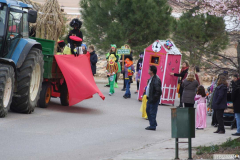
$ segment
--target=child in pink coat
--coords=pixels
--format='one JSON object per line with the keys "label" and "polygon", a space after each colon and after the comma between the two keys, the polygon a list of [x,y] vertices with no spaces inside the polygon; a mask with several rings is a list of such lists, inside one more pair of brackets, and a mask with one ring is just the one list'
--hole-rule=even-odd
{"label": "child in pink coat", "polygon": [[206,111],[207,113],[206,104],[206,97],[205,88],[203,86],[199,86],[197,90],[197,95],[195,96],[195,100],[197,103],[197,108],[196,125],[196,129],[200,129],[201,130],[205,128],[206,128]]}

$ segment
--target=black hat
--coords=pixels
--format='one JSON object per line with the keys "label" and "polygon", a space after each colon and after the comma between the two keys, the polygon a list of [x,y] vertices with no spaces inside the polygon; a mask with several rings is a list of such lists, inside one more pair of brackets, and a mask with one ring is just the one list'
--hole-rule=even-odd
{"label": "black hat", "polygon": [[232,76],[238,78],[238,76],[239,75],[235,74]]}
{"label": "black hat", "polygon": [[144,52],[142,52],[138,55],[144,55]]}
{"label": "black hat", "polygon": [[74,27],[75,23],[76,24],[79,30],[81,28],[82,24],[82,22],[78,19],[77,18],[73,19],[70,23],[70,25],[73,29]]}
{"label": "black hat", "polygon": [[130,61],[134,61],[133,60],[132,56],[128,55],[125,55],[124,58],[125,61],[128,57]]}
{"label": "black hat", "polygon": [[64,40],[58,42],[59,47],[63,48],[65,45],[65,44]]}

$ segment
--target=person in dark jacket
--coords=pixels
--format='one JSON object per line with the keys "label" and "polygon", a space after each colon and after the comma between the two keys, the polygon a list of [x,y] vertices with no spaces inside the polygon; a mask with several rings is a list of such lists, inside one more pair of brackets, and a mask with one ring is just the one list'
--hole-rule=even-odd
{"label": "person in dark jacket", "polygon": [[239,75],[235,75],[233,76],[232,89],[232,98],[234,110],[235,115],[237,124],[237,132],[231,135],[238,136],[240,136],[240,80],[238,76]]}
{"label": "person in dark jacket", "polygon": [[169,74],[175,76],[180,77],[180,82],[179,80],[180,86],[179,92],[180,96],[180,103],[178,107],[183,107],[182,99],[183,87],[182,85],[181,85],[183,81],[186,74],[187,73],[188,73],[189,66],[189,62],[187,60],[183,62],[182,67],[182,68],[179,74],[177,73],[171,73]]}
{"label": "person in dark jacket", "polygon": [[136,77],[137,87],[137,91],[134,93],[137,94],[139,90],[139,86],[140,82],[141,74],[142,69],[143,61],[144,52],[141,52],[139,56],[139,59],[137,63],[136,70]]}
{"label": "person in dark jacket", "polygon": [[157,71],[157,70],[156,66],[151,65],[148,72],[151,77],[148,81],[148,83],[146,91],[147,99],[148,99],[146,112],[149,120],[150,126],[149,126],[144,129],[149,130],[156,130],[157,123],[156,118],[158,109],[159,101],[160,103],[160,98],[162,94],[161,86],[161,82],[160,78],[156,75]]}
{"label": "person in dark jacket", "polygon": [[83,36],[81,30],[80,32],[81,25],[82,27],[82,22],[81,21],[77,19],[74,19],[70,22],[70,26],[74,29],[70,31],[68,37],[68,43],[70,43],[71,45],[72,42],[70,38],[70,36],[76,36],[82,39],[83,42]]}
{"label": "person in dark jacket", "polygon": [[218,124],[218,129],[213,133],[225,134],[225,132],[223,116],[224,111],[227,107],[227,82],[225,77],[222,77],[221,79],[220,77],[217,83],[217,88],[216,86],[215,91],[213,96],[212,107],[216,113],[216,117],[219,125]]}
{"label": "person in dark jacket", "polygon": [[98,58],[95,52],[94,47],[95,46],[91,45],[89,46],[90,60],[91,66],[93,77],[96,73],[96,66],[98,59]]}
{"label": "person in dark jacket", "polygon": [[189,72],[187,77],[183,82],[182,84],[183,88],[182,102],[183,102],[185,107],[189,107],[193,108],[194,106],[195,101],[194,98],[196,94],[196,90],[199,85],[198,81],[195,79],[195,75],[194,72]]}

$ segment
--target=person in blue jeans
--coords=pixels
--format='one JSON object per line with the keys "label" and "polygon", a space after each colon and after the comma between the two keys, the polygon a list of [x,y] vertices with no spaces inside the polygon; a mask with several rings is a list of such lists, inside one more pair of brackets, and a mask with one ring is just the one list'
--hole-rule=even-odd
{"label": "person in blue jeans", "polygon": [[232,98],[234,110],[235,115],[236,119],[237,127],[237,132],[231,135],[236,136],[240,136],[240,80],[238,76],[239,75],[235,75],[233,76],[232,87]]}
{"label": "person in blue jeans", "polygon": [[157,115],[158,107],[160,100],[161,94],[162,96],[161,82],[160,78],[156,75],[157,71],[157,70],[156,66],[153,65],[149,68],[148,72],[151,77],[148,81],[148,83],[146,91],[147,99],[148,99],[146,112],[147,112],[148,119],[150,124],[151,125],[145,128],[147,130],[156,130],[157,123],[156,119]]}
{"label": "person in blue jeans", "polygon": [[130,85],[132,83],[133,83],[132,77],[135,71],[133,64],[133,58],[130,56],[125,56],[125,64],[123,73],[125,74],[125,81],[126,87],[126,91],[123,97],[126,99],[129,98],[131,98]]}

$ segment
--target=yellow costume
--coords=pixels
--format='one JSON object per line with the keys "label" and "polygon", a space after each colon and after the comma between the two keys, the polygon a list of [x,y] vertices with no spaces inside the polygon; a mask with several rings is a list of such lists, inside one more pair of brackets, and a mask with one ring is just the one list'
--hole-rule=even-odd
{"label": "yellow costume", "polygon": [[145,94],[142,99],[142,104],[140,110],[142,113],[142,117],[146,119],[148,118],[147,115],[146,111],[147,103],[148,99],[147,101],[147,97]]}

